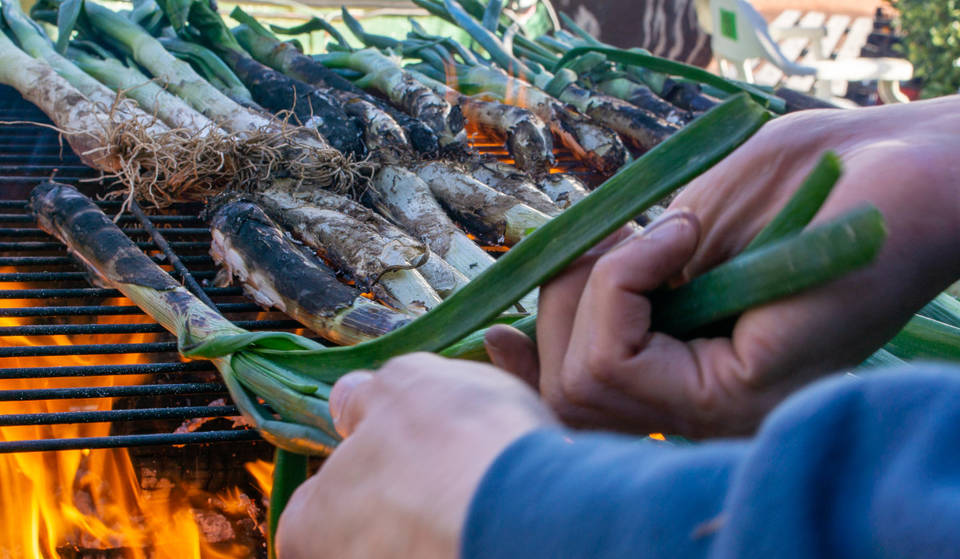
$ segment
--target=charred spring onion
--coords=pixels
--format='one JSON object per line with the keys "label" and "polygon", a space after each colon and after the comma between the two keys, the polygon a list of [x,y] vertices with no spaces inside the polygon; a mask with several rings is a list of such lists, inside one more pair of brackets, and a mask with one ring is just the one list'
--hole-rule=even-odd
{"label": "charred spring onion", "polygon": [[46,63],[33,58],[17,48],[4,33],[0,33],[0,82],[16,89],[29,101],[41,109],[61,131],[73,150],[86,165],[108,172],[119,172],[121,168],[121,156],[118,149],[108,137],[114,133],[116,123],[111,122],[100,106],[90,101]]}
{"label": "charred spring onion", "polygon": [[383,166],[372,179],[370,195],[375,206],[384,214],[400,224],[428,246],[431,250],[469,278],[474,278],[493,264],[494,260],[462,232],[450,219],[433,196],[428,185],[409,170],[396,166]]}
{"label": "charred spring onion", "polygon": [[464,173],[452,172],[448,166],[438,162],[429,162],[415,167],[414,171],[430,188],[436,198],[463,222],[467,227],[495,243],[513,245],[550,220],[549,216],[526,205],[511,196],[504,195]]}
{"label": "charred spring onion", "polygon": [[397,312],[363,297],[358,289],[341,283],[333,271],[317,257],[289,241],[282,230],[257,206],[248,202],[238,201],[223,204],[214,214],[211,226],[212,239],[211,254],[216,262],[223,266],[224,278],[235,275],[252,298],[264,307],[275,307],[304,324],[325,338],[342,345],[350,345],[375,338],[408,323],[412,316]]}
{"label": "charred spring onion", "polygon": [[[323,385],[272,365],[256,352],[263,348],[319,350],[320,345],[304,338],[281,333],[253,334],[237,327],[199,300],[155,264],[92,202],[71,186],[45,182],[33,190],[30,205],[41,227],[66,245],[73,256],[104,283],[117,289],[177,337],[179,352],[191,356],[197,344],[204,345],[228,335],[234,342],[245,336],[249,351],[240,347],[211,360],[219,370],[238,408],[266,439],[281,447],[305,454],[326,453],[336,442]],[[249,391],[264,399],[278,413],[279,418],[267,411]]]}
{"label": "charred spring onion", "polygon": [[[303,54],[290,44],[280,41],[264,30],[258,31],[260,27],[256,21],[239,9],[235,9],[231,14],[233,18],[245,23],[231,30],[239,42],[255,59],[294,78],[318,88],[325,89],[339,96],[345,103],[352,99],[360,99],[369,103],[392,118],[403,129],[410,144],[417,153],[427,155],[436,153],[439,147],[437,134],[420,120],[409,115],[372,96],[310,57]],[[303,27],[290,30],[292,32],[305,32],[314,28],[308,23]]]}
{"label": "charred spring onion", "polygon": [[320,55],[319,59],[325,66],[350,68],[364,73],[364,77],[360,80],[364,87],[372,87],[384,94],[395,104],[425,123],[439,136],[441,147],[455,147],[464,145],[463,117],[459,110],[454,110],[446,101],[401,69],[397,63],[374,49],[365,49],[354,52],[337,52]]}
{"label": "charred spring onion", "polygon": [[[445,297],[468,283],[470,279],[443,259],[440,254],[421,241],[415,239],[376,212],[350,199],[325,190],[313,188],[297,188],[296,184],[289,181],[275,181],[270,188],[257,195],[271,198],[277,194],[281,197],[292,197],[305,206],[331,211],[340,214],[338,221],[350,221],[355,228],[372,230],[403,254],[408,263],[418,263],[417,269],[439,295]],[[429,230],[430,216],[423,216],[421,229],[408,227],[413,234]],[[320,244],[312,245],[311,235],[303,234],[299,239],[321,252],[325,249]],[[474,245],[476,252],[485,255],[482,250]],[[414,175],[410,174],[413,180],[422,184]],[[428,187],[423,184],[423,190],[428,192]],[[417,201],[410,199],[411,206]]]}
{"label": "charred spring onion", "polygon": [[464,95],[442,83],[415,71],[409,71],[411,75],[449,102],[460,107],[467,121],[500,137],[505,138],[507,147],[518,168],[534,175],[544,175],[555,162],[552,133],[539,117],[527,110],[516,106],[490,102]]}
{"label": "charred spring onion", "polygon": [[426,246],[422,248],[416,260],[411,257],[409,246],[385,239],[374,226],[367,225],[338,211],[311,204],[288,193],[272,189],[253,196],[258,205],[302,242],[320,253],[366,291],[372,291],[377,299],[390,301],[401,308],[416,312],[426,311],[440,303],[440,297],[430,286],[427,281],[414,267],[427,258]]}

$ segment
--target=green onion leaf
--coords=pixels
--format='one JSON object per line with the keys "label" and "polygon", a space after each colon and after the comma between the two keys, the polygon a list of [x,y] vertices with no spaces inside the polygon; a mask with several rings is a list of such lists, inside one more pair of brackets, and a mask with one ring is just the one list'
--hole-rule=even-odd
{"label": "green onion leaf", "polygon": [[638,52],[608,47],[593,46],[575,47],[566,52],[556,66],[555,71],[567,66],[576,58],[586,53],[597,52],[604,54],[609,61],[645,68],[653,71],[680,76],[702,83],[710,85],[726,93],[735,93],[744,92],[748,94],[756,101],[776,112],[783,113],[786,109],[785,101],[780,98],[752,85],[720,77],[701,68]]}
{"label": "green onion leaf", "polygon": [[745,310],[829,281],[871,263],[881,249],[886,233],[883,217],[875,207],[869,205],[852,210],[836,219],[795,235],[739,255],[676,289],[651,294],[652,306],[651,329],[683,338],[701,327],[735,315]]}
{"label": "green onion leaf", "polygon": [[294,491],[308,478],[308,461],[307,456],[293,453],[277,448],[274,459],[273,483],[270,497],[268,527],[269,559],[276,559],[276,553],[275,536],[280,517]]}
{"label": "green onion leaf", "polygon": [[808,224],[819,210],[842,173],[842,163],[835,153],[827,151],[822,157],[797,191],[772,221],[762,229],[746,248],[744,252],[751,250],[799,232]]}
{"label": "green onion leaf", "polygon": [[923,316],[915,315],[907,324],[884,348],[891,353],[904,360],[921,359],[960,361],[960,328]]}

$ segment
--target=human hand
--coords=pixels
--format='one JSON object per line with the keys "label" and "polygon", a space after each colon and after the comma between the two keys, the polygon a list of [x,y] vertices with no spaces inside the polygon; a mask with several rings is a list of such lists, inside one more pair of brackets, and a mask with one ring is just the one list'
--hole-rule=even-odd
{"label": "human hand", "polygon": [[[494,363],[535,381],[543,395],[563,419],[574,424],[643,432],[662,431],[697,436],[750,432],[769,409],[800,384],[816,376],[857,364],[896,332],[915,310],[960,275],[960,198],[955,176],[960,176],[960,97],[908,107],[845,111],[811,111],[775,120],[721,163],[691,183],[670,207],[688,209],[673,217],[679,224],[660,223],[662,242],[634,240],[607,251],[595,250],[541,290],[537,355],[528,339],[503,326],[490,331],[487,342]],[[887,242],[874,264],[825,286],[743,313],[729,338],[700,339],[685,343],[648,330],[649,308],[643,293],[670,279],[675,283],[697,275],[740,252],[786,202],[825,150],[832,149],[844,160],[845,172],[813,223],[825,221],[867,201],[883,211],[890,231]]]}
{"label": "human hand", "polygon": [[470,500],[486,469],[508,444],[530,431],[556,421],[530,388],[511,376],[488,365],[446,359],[429,354],[413,354],[391,360],[375,374],[360,371],[345,376],[332,388],[331,409],[338,430],[345,438],[318,473],[296,490],[280,520],[277,537],[279,557],[286,559],[327,557],[369,559],[411,558],[425,559],[456,558],[459,552],[459,538]]}

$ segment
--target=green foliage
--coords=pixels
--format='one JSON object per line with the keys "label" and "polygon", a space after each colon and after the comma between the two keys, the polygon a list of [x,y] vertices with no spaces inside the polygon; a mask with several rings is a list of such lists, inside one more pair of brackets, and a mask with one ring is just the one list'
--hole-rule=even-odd
{"label": "green foliage", "polygon": [[900,25],[906,36],[904,41],[905,53],[915,68],[915,74],[924,80],[924,97],[932,97],[957,93],[960,89],[960,67],[956,66],[960,58],[960,0],[890,0],[891,4],[900,12]]}

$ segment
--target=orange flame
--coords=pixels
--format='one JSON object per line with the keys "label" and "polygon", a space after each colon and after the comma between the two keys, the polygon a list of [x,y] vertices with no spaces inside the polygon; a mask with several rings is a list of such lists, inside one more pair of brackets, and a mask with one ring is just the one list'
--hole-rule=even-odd
{"label": "orange flame", "polygon": [[274,467],[273,463],[261,460],[250,462],[244,466],[255,480],[262,494],[269,499],[271,493]]}
{"label": "orange flame", "polygon": [[[206,542],[200,521],[201,516],[191,505],[201,491],[183,484],[177,485],[166,480],[159,490],[142,491],[127,449],[87,449],[65,451],[0,454],[0,557],[33,559],[61,557],[62,552],[82,554],[87,550],[98,556],[97,550],[120,549],[123,556],[138,559],[228,559],[253,556],[255,551],[241,544]],[[54,438],[96,437],[110,435],[109,423],[0,427],[0,441]],[[55,367],[71,365],[136,364],[150,361],[146,354],[5,358],[0,360],[0,367]],[[135,375],[0,380],[0,389],[69,388],[143,383],[145,378]],[[112,398],[0,402],[0,414],[109,410],[114,403]],[[1,346],[64,345],[83,343],[138,343],[156,340],[155,334],[116,335],[0,337]],[[221,510],[239,510],[239,489],[216,497]],[[99,317],[98,323],[150,323],[149,317],[142,315]],[[2,327],[29,324],[30,319],[0,318]],[[20,300],[0,300],[0,307],[27,306],[35,302]],[[104,302],[113,305],[131,305],[126,298]],[[31,287],[8,284],[4,288]]]}

